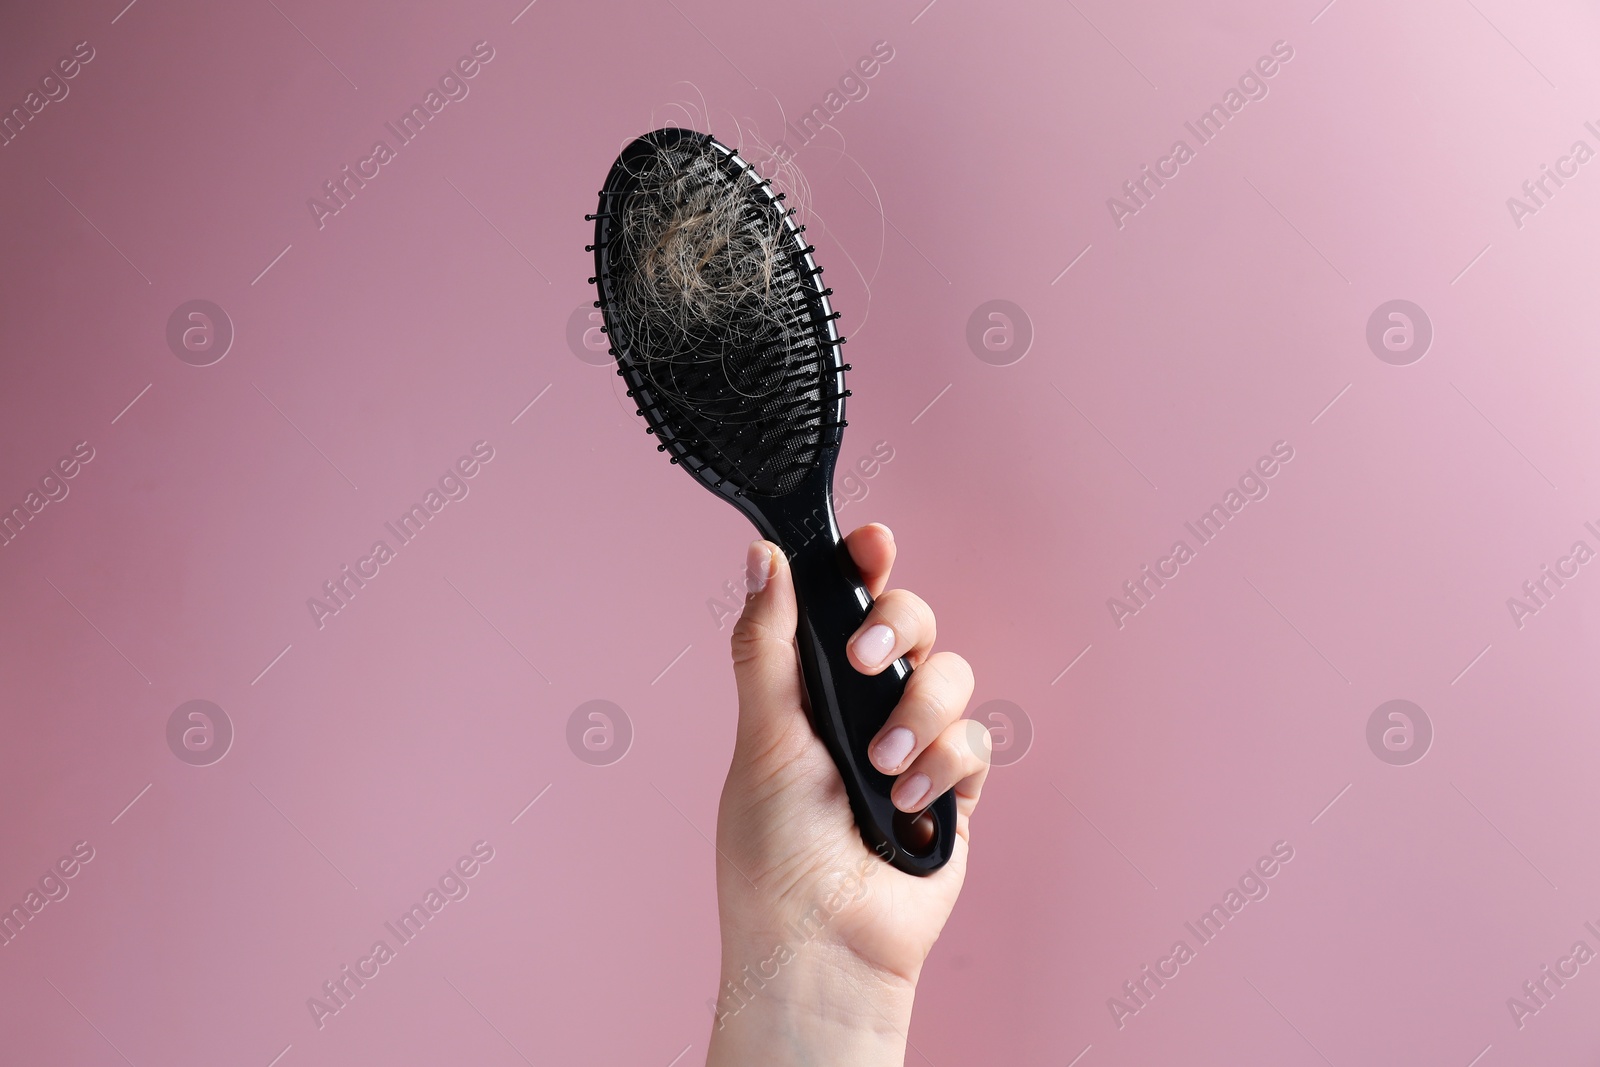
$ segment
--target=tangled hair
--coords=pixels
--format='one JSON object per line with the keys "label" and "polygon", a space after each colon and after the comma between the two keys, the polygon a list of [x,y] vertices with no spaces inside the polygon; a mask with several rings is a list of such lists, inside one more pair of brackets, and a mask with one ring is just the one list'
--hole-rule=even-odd
{"label": "tangled hair", "polygon": [[756,398],[767,394],[782,381],[782,361],[772,362],[770,354],[787,350],[800,324],[793,301],[794,267],[786,247],[782,212],[741,189],[742,177],[723,162],[715,150],[685,140],[654,153],[618,212],[614,310],[625,326],[632,353],[653,383],[670,397],[681,394],[674,384],[692,364],[720,363],[728,384],[739,395]]}

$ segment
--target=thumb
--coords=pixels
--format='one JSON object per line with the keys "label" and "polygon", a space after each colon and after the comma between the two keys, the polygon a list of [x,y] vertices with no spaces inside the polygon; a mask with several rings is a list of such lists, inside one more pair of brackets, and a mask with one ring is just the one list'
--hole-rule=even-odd
{"label": "thumb", "polygon": [[768,540],[752,541],[747,554],[745,607],[732,633],[731,646],[740,710],[737,736],[740,743],[756,740],[773,727],[787,726],[793,714],[802,712],[802,689],[795,643],[797,608],[790,569],[784,552]]}

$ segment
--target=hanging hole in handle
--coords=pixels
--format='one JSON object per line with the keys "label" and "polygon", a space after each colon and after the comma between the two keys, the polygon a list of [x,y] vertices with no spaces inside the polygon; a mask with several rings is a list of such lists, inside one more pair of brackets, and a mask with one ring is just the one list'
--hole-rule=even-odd
{"label": "hanging hole in handle", "polygon": [[896,809],[893,819],[893,828],[903,850],[912,857],[922,858],[932,854],[937,838],[937,823],[930,807],[916,813],[908,813]]}

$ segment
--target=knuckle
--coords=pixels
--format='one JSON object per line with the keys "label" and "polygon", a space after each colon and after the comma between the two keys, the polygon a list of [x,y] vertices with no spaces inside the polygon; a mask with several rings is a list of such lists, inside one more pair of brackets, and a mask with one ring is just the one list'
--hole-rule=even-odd
{"label": "knuckle", "polygon": [[920,678],[917,695],[928,716],[942,724],[952,721],[965,707],[972,692],[970,671],[961,660],[952,661],[941,654],[935,653],[919,666],[912,678]]}
{"label": "knuckle", "polygon": [[934,667],[941,679],[958,691],[964,690],[969,696],[975,684],[974,673],[968,661],[957,653],[946,651],[940,651],[932,654],[925,663],[924,667]]}
{"label": "knuckle", "polygon": [[900,601],[902,608],[909,617],[913,618],[926,625],[931,625],[934,621],[932,609],[920,596],[907,590],[898,590],[902,595]]}
{"label": "knuckle", "polygon": [[939,735],[927,748],[925,755],[934,766],[947,768],[959,768],[964,762],[963,753],[948,731]]}
{"label": "knuckle", "polygon": [[756,659],[772,638],[770,630],[747,613],[741,616],[733,628],[730,643],[732,659],[735,664],[742,664]]}
{"label": "knuckle", "polygon": [[732,663],[739,665],[753,660],[758,655],[759,646],[756,638],[751,633],[735,631],[730,642]]}
{"label": "knuckle", "polygon": [[915,643],[927,643],[931,641],[935,630],[935,622],[932,611],[921,598],[906,590],[896,589],[887,591],[878,599],[875,608],[886,623],[900,636]]}
{"label": "knuckle", "polygon": [[923,716],[931,723],[942,725],[948,716],[950,705],[948,697],[937,684],[930,684],[925,686],[920,696],[920,704]]}
{"label": "knuckle", "polygon": [[987,726],[973,719],[962,719],[962,725],[964,742],[968,750],[965,757],[968,764],[988,766],[992,758],[992,736]]}
{"label": "knuckle", "polygon": [[975,686],[975,674],[971,665],[963,656],[954,652],[946,652],[953,674],[960,679],[969,691]]}

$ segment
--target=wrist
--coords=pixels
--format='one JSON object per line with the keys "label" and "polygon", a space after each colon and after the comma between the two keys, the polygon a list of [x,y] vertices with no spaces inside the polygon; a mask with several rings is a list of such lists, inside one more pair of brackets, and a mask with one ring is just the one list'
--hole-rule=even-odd
{"label": "wrist", "polygon": [[803,1064],[849,1064],[860,1067],[903,1064],[915,984],[877,971],[860,962],[848,948],[819,941],[793,945],[780,939],[763,949],[726,946],[716,997],[710,1001],[713,1014],[708,1067],[798,1067]]}

